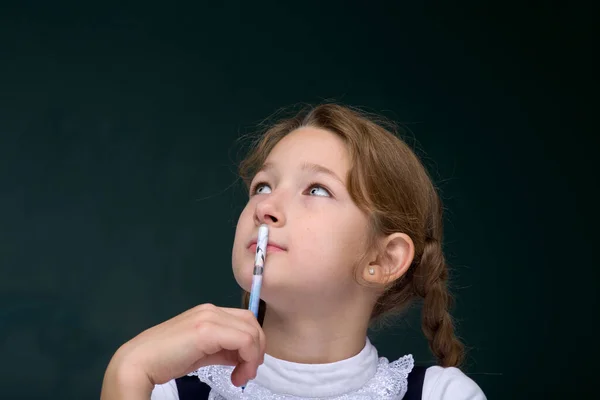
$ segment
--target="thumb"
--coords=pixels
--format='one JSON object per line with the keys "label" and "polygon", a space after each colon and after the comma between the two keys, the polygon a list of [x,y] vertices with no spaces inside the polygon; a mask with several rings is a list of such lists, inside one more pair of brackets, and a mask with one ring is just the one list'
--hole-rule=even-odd
{"label": "thumb", "polygon": [[201,359],[193,365],[192,371],[194,371],[205,366],[213,365],[237,366],[240,362],[236,351],[226,350],[220,352],[206,356]]}
{"label": "thumb", "polygon": [[246,384],[250,380],[256,378],[258,365],[253,362],[247,362],[243,361],[236,366],[233,371],[231,376],[231,380],[234,385],[239,387]]}

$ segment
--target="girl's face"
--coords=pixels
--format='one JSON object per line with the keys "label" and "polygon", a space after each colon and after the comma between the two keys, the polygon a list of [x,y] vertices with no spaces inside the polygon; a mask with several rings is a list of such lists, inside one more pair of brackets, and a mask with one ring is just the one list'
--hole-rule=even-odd
{"label": "girl's face", "polygon": [[238,221],[232,255],[232,261],[235,278],[243,289],[250,292],[258,227],[263,223],[269,224],[269,245],[267,251],[261,296],[269,305],[294,306],[300,301],[304,304],[333,305],[355,297],[358,286],[354,277],[354,268],[364,254],[366,248],[368,229],[368,218],[353,202],[346,188],[346,177],[350,167],[350,159],[344,142],[336,135],[325,130],[309,127],[304,127],[285,136],[272,150],[261,169],[252,181],[249,200]]}

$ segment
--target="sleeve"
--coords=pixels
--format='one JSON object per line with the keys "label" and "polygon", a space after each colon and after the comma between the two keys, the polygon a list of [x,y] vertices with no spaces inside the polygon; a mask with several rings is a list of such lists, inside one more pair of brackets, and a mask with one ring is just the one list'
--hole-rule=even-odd
{"label": "sleeve", "polygon": [[485,395],[479,386],[459,369],[454,367],[445,368],[437,366],[432,366],[427,369],[424,380],[422,398],[426,400],[487,400]]}
{"label": "sleeve", "polygon": [[151,400],[179,400],[178,392],[176,382],[174,379],[164,384],[156,385],[155,386],[151,394]]}

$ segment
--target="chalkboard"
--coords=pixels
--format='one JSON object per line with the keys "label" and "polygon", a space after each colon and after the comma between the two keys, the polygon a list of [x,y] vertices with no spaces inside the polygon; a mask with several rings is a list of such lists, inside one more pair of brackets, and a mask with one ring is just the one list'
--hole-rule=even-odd
{"label": "chalkboard", "polygon": [[[588,389],[586,371],[577,382],[567,377],[593,357],[577,344],[592,343],[592,334],[579,326],[590,318],[586,307],[597,303],[593,283],[583,269],[598,263],[586,259],[585,197],[576,193],[592,181],[591,151],[581,130],[568,129],[577,106],[557,102],[573,89],[551,79],[562,64],[553,63],[552,39],[561,35],[552,12],[545,19],[533,18],[535,10],[504,8],[411,5],[402,7],[392,2],[299,4],[232,2],[209,5],[201,3],[184,8],[162,4],[21,3],[0,5],[0,390],[4,399],[62,398],[75,399],[98,397],[105,367],[117,347],[145,329],[204,301],[224,306],[240,306],[241,293],[231,274],[231,250],[237,217],[247,198],[235,170],[246,146],[240,136],[259,130],[261,121],[283,106],[333,100],[379,113],[405,126],[439,186],[446,209],[446,251],[452,270],[457,330],[469,349],[465,370],[491,398],[533,398],[528,389],[545,399]],[[420,364],[434,362],[420,330],[418,306],[386,330],[371,333],[380,354],[392,359],[411,352]],[[579,25],[584,38],[588,21],[583,15]],[[568,147],[577,141],[577,153]]]}

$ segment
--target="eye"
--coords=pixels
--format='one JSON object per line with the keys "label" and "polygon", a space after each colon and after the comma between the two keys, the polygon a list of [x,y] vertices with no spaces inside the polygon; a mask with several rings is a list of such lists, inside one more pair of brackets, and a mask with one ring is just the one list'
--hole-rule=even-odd
{"label": "eye", "polygon": [[308,193],[313,196],[326,197],[332,197],[331,193],[326,188],[319,184],[314,183],[309,186],[309,188]]}
{"label": "eye", "polygon": [[252,194],[260,194],[271,193],[271,189],[269,185],[264,182],[260,182],[255,185],[251,191]]}

